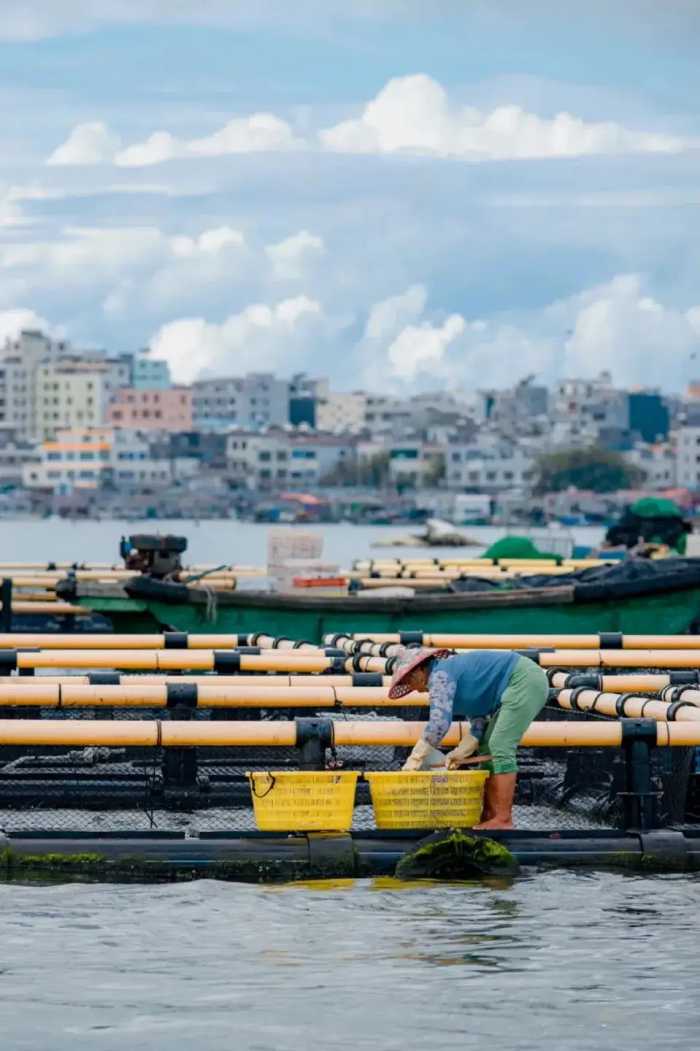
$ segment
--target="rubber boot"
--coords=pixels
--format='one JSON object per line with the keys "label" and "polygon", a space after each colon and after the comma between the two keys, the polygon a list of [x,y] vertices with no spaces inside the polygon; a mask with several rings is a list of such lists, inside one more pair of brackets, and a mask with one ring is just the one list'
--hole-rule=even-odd
{"label": "rubber boot", "polygon": [[474,826],[475,829],[513,829],[512,810],[517,777],[516,773],[506,773],[504,774],[492,774],[486,783],[484,811],[484,816],[480,824]]}

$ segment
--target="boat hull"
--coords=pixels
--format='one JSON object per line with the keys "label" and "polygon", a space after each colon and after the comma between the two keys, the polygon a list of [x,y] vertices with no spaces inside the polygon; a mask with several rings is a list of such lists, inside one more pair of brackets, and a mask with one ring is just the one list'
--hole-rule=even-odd
{"label": "boat hull", "polygon": [[590,633],[613,630],[634,634],[664,633],[675,634],[693,631],[700,614],[700,586],[635,594],[582,595],[574,588],[529,589],[510,593],[496,592],[430,595],[402,598],[315,598],[243,592],[217,596],[215,601],[205,592],[140,579],[126,592],[112,587],[87,586],[78,590],[76,601],[110,618],[117,632],[137,632],[170,629],[186,632],[250,633],[264,631],[271,635],[318,641],[324,634],[405,631],[483,633]]}

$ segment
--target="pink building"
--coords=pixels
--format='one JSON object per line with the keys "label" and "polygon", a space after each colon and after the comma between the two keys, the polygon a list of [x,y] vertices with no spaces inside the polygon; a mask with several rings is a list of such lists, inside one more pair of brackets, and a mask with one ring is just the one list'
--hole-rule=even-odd
{"label": "pink building", "polygon": [[190,388],[174,387],[160,390],[148,389],[120,388],[116,391],[107,411],[108,423],[115,427],[143,430],[160,430],[176,432],[192,430],[192,396]]}

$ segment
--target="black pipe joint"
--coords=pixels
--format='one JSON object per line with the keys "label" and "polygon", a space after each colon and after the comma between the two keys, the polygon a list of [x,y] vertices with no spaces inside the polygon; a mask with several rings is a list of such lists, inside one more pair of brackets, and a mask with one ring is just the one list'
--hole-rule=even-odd
{"label": "black pipe joint", "polygon": [[18,651],[14,649],[0,649],[0,674],[9,674],[18,668]]}
{"label": "black pipe joint", "polygon": [[119,672],[113,671],[93,671],[88,674],[88,682],[90,686],[118,686],[121,682],[121,676]]}
{"label": "black pipe joint", "polygon": [[188,648],[188,632],[170,631],[163,631],[164,647],[166,649],[184,649]]}
{"label": "black pipe joint", "polygon": [[323,770],[325,766],[325,754],[327,749],[332,747],[334,738],[332,721],[326,718],[296,718],[295,722],[296,730],[296,745],[300,755],[300,768],[308,770]]}
{"label": "black pipe joint", "polygon": [[231,650],[214,650],[213,670],[217,673],[224,674],[235,674],[241,672],[241,657],[240,652]]}
{"label": "black pipe joint", "polygon": [[182,709],[191,711],[197,708],[198,698],[198,687],[196,684],[182,683],[171,684],[166,685],[166,707],[169,709]]}
{"label": "black pipe joint", "polygon": [[622,633],[618,632],[604,632],[598,634],[599,644],[599,649],[622,649],[624,646],[624,638]]}
{"label": "black pipe joint", "polygon": [[419,647],[423,645],[424,635],[424,631],[404,631],[399,633],[399,643],[404,646],[409,647]]}

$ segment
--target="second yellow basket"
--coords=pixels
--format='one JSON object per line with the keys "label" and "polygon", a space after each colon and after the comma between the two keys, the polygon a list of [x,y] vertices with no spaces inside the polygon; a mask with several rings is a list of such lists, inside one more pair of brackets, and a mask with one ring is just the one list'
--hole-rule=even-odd
{"label": "second yellow basket", "polygon": [[369,781],[377,828],[400,829],[463,827],[471,827],[479,821],[482,813],[484,786],[489,774],[484,771],[443,771],[437,772],[365,772],[365,779]]}

